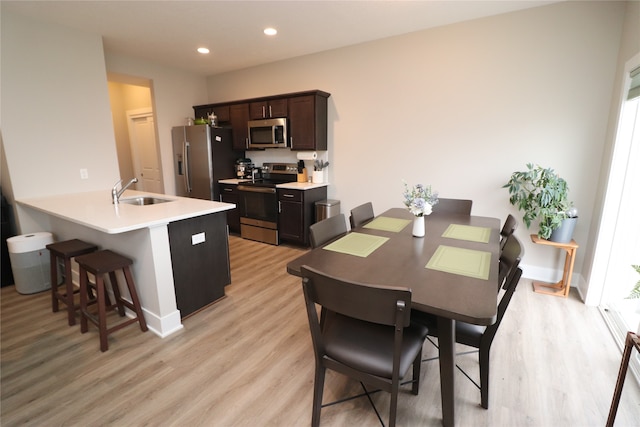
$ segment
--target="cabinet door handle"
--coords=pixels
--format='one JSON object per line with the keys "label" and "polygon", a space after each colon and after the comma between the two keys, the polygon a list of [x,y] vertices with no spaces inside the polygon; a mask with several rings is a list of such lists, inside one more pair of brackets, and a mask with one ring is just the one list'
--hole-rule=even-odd
{"label": "cabinet door handle", "polygon": [[282,211],[281,207],[281,203],[282,202],[278,201],[278,213],[281,213]]}
{"label": "cabinet door handle", "polygon": [[295,196],[291,194],[282,194],[283,197],[289,198],[293,198]]}
{"label": "cabinet door handle", "polygon": [[266,118],[266,110],[264,104],[262,107],[262,117],[265,118]]}
{"label": "cabinet door handle", "polygon": [[270,118],[273,117],[272,110],[272,108],[270,104],[269,107],[269,116]]}
{"label": "cabinet door handle", "polygon": [[293,141],[293,137],[290,137],[290,148],[294,148]]}
{"label": "cabinet door handle", "polygon": [[229,188],[223,188],[223,191],[228,192],[232,192],[233,190]]}

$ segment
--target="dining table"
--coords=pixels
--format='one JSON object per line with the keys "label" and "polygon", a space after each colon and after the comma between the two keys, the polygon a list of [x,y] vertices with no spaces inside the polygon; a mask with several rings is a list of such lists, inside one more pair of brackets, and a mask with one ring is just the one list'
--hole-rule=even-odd
{"label": "dining table", "polygon": [[406,208],[391,208],[367,223],[350,231],[345,235],[307,252],[287,264],[287,273],[301,277],[301,266],[305,265],[341,279],[375,285],[406,287],[412,290],[411,308],[437,316],[440,378],[441,382],[442,420],[444,427],[455,426],[455,391],[454,387],[455,359],[455,321],[487,326],[495,323],[497,314],[498,276],[500,247],[499,242],[500,220],[496,218],[452,213],[433,214],[425,217],[425,237],[412,236],[412,224],[415,218]]}

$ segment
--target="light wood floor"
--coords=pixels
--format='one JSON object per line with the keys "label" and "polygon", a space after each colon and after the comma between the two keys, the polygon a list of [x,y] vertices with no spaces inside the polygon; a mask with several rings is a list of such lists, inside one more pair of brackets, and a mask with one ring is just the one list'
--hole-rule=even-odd
{"label": "light wood floor", "polygon": [[[80,335],[79,326],[68,327],[64,312],[51,313],[49,294],[19,295],[12,286],[1,289],[1,426],[64,426],[305,426],[310,424],[314,362],[299,280],[285,273],[285,263],[304,252],[296,248],[262,244],[231,237],[232,286],[227,287],[227,297],[209,308],[185,320],[183,330],[163,340],[132,325],[109,336],[110,351],[101,354],[95,327]],[[530,280],[523,279],[493,345],[490,408],[481,409],[479,390],[459,372],[456,378],[456,412],[457,426],[603,426],[607,417],[621,356],[596,308],[584,306],[573,293],[566,299],[532,293]],[[441,426],[438,361],[424,362],[420,396],[413,396],[406,387],[399,399],[398,424],[404,426]],[[365,397],[322,409],[322,426],[372,426],[381,425]],[[640,389],[629,374],[617,417],[616,426],[640,425]],[[330,372],[325,387],[325,402],[358,391],[359,385]],[[459,364],[478,381],[477,354],[458,357]],[[373,398],[386,423],[388,412],[388,394],[379,393]],[[425,357],[438,355],[431,344],[425,343]]]}

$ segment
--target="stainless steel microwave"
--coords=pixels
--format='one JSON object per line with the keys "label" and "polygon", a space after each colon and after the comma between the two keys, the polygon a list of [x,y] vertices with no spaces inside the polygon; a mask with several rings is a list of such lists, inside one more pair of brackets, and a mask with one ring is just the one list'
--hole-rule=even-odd
{"label": "stainless steel microwave", "polygon": [[287,118],[272,118],[274,119],[253,120],[248,122],[249,145],[247,146],[251,149],[278,148],[287,148]]}

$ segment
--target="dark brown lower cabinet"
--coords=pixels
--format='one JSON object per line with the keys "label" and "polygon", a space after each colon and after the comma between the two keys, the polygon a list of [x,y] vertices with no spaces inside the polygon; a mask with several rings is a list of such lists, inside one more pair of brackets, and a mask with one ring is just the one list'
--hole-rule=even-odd
{"label": "dark brown lower cabinet", "polygon": [[322,200],[327,198],[327,186],[306,190],[278,189],[279,212],[278,219],[279,240],[299,244],[305,246],[309,246],[309,226],[315,222],[315,202]]}
{"label": "dark brown lower cabinet", "polygon": [[227,221],[229,229],[229,232],[239,234],[240,232],[240,223],[239,204],[240,198],[239,193],[235,184],[220,184],[220,202],[232,203],[236,205],[236,208],[227,211]]}
{"label": "dark brown lower cabinet", "polygon": [[231,282],[230,271],[226,211],[173,222],[168,224],[168,230],[177,307],[180,311],[182,319],[221,298],[225,295],[224,287]]}

